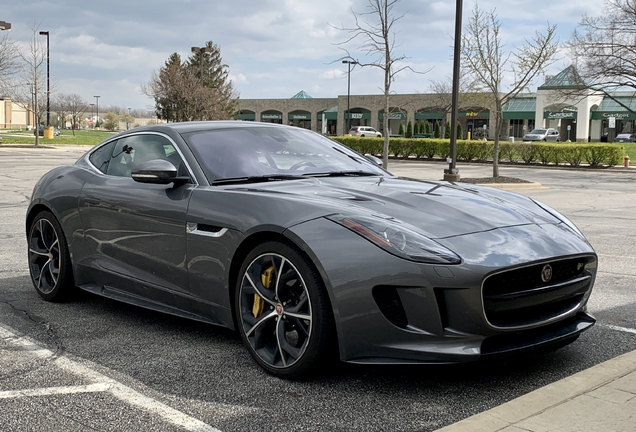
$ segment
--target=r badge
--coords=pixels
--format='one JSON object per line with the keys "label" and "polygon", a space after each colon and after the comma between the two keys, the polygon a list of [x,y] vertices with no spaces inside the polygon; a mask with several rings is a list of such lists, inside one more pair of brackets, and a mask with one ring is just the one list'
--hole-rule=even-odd
{"label": "r badge", "polygon": [[545,264],[541,272],[541,278],[543,282],[548,282],[551,280],[552,276],[552,268],[550,264]]}

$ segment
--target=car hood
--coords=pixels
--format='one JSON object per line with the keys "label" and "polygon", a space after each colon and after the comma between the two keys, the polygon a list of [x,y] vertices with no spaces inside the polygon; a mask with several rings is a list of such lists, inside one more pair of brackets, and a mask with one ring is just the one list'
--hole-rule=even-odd
{"label": "car hood", "polygon": [[[313,207],[321,206],[324,216],[337,213],[347,216],[364,215],[375,215],[386,218],[394,218],[411,225],[430,238],[444,238],[506,227],[525,225],[558,224],[562,222],[528,198],[493,188],[458,183],[417,181],[397,178],[378,177],[348,178],[315,178],[304,180],[282,181],[249,185],[250,192],[277,194],[278,199],[292,199]],[[317,216],[314,210],[312,217]]]}

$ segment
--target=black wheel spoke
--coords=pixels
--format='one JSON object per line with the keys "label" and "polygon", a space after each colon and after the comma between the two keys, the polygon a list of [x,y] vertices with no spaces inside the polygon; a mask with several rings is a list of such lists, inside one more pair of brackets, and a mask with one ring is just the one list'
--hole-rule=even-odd
{"label": "black wheel spoke", "polygon": [[43,217],[38,220],[34,225],[31,230],[29,241],[29,264],[34,283],[38,291],[43,294],[49,294],[53,292],[57,286],[59,281],[62,264],[62,251],[60,243],[60,239],[56,229],[49,220]]}
{"label": "black wheel spoke", "polygon": [[251,324],[251,328],[244,333],[249,337],[256,329],[267,321],[277,316],[277,312],[272,312],[264,316],[259,317],[259,319],[253,318],[250,312],[247,316],[244,316],[244,321],[248,321],[251,318],[255,319],[254,320],[253,324]]}

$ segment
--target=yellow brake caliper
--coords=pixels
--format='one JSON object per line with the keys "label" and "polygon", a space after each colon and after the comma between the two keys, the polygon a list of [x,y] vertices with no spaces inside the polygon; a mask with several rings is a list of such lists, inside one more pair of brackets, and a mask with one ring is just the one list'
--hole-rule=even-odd
{"label": "yellow brake caliper", "polygon": [[[253,315],[255,318],[259,317],[263,313],[265,305],[265,300],[257,293],[255,293],[252,311]],[[274,272],[274,267],[270,266],[261,273],[261,282],[264,288],[270,289]]]}

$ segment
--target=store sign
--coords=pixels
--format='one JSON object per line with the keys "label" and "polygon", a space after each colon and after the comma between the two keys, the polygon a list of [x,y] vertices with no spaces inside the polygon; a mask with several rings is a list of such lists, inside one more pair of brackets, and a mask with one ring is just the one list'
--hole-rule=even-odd
{"label": "store sign", "polygon": [[[388,118],[390,120],[402,120],[406,119],[406,114],[400,112],[397,112],[393,113],[389,113]],[[384,117],[384,113],[379,113],[378,116],[379,119],[383,119]]]}
{"label": "store sign", "polygon": [[548,111],[544,112],[544,118],[547,119],[576,119],[577,117],[577,112],[567,111],[569,112],[555,112]]}
{"label": "store sign", "polygon": [[352,119],[362,119],[363,117],[363,113],[350,113],[351,120]]}
{"label": "store sign", "polygon": [[309,114],[289,114],[289,120],[311,120],[311,115]]}
{"label": "store sign", "polygon": [[261,119],[264,120],[277,120],[282,119],[282,114],[270,114],[265,113],[261,114]]}

